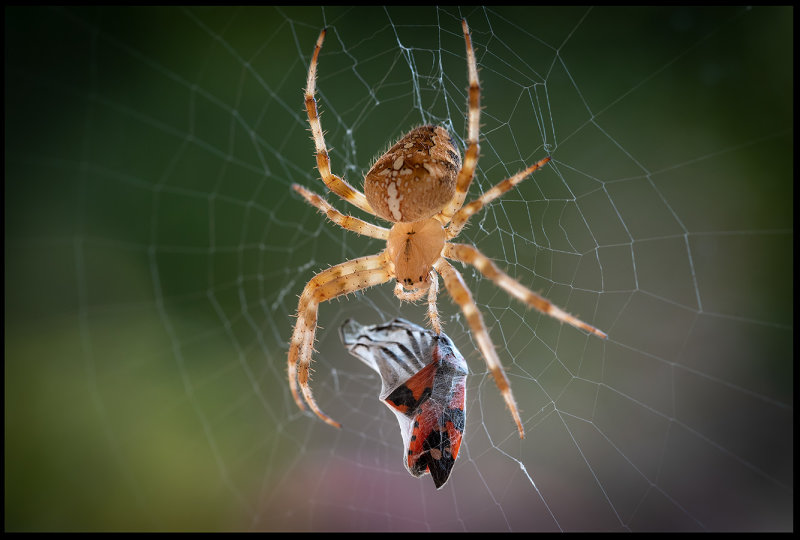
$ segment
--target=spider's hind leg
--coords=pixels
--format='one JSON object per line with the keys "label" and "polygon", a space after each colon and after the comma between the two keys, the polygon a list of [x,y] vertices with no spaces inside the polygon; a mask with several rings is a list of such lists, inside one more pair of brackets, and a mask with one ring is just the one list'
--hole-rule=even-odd
{"label": "spider's hind leg", "polygon": [[364,194],[355,188],[345,180],[331,173],[330,158],[326,145],[315,98],[316,86],[316,75],[319,55],[327,29],[323,29],[318,38],[309,67],[304,98],[310,127],[315,144],[317,167],[323,181],[329,189],[348,202],[368,213],[374,215],[373,211]]}
{"label": "spider's hind leg", "polygon": [[461,169],[458,174],[456,182],[456,191],[450,202],[444,207],[440,213],[446,224],[462,206],[474,176],[477,165],[479,154],[480,106],[480,86],[477,71],[477,64],[470,32],[466,20],[462,18],[462,28],[465,40],[469,83],[468,96],[468,144]]}

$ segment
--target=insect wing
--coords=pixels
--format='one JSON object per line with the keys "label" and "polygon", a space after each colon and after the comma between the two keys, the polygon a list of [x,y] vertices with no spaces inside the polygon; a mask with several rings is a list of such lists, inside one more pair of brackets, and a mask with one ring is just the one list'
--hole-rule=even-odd
{"label": "insect wing", "polygon": [[429,363],[426,359],[430,353],[432,343],[427,330],[402,319],[396,319],[386,324],[370,326],[362,325],[349,318],[340,329],[340,338],[351,354],[369,366],[381,376],[382,388],[379,398],[383,401],[389,394],[423,368]]}
{"label": "insect wing", "polygon": [[432,366],[436,366],[429,398],[421,402],[414,414],[414,420],[407,446],[407,467],[411,474],[418,476],[429,471],[438,490],[448,479],[458,454],[465,426],[466,381],[467,369],[465,360],[448,340],[440,340],[439,346],[433,349],[433,358],[427,369]]}
{"label": "insect wing", "polygon": [[431,397],[439,366],[437,362],[432,361],[409,379],[395,388],[390,394],[386,396],[383,400],[389,407],[407,416],[412,416],[417,414],[423,404]]}
{"label": "insect wing", "polygon": [[465,424],[465,410],[467,365],[464,358],[445,334],[438,334],[401,319],[396,319],[386,324],[367,327],[352,320],[347,320],[340,330],[341,339],[350,352],[381,375],[382,389],[379,397],[394,413],[399,423],[405,449],[404,464],[411,474],[418,477],[426,473],[431,474],[437,489],[442,487],[449,477],[459,451]]}

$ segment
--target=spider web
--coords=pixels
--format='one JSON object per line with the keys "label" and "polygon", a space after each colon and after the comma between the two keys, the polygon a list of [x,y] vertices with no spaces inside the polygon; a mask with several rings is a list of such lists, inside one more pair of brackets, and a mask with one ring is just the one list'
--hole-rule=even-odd
{"label": "spider web", "polygon": [[[792,530],[793,474],[792,54],[792,8],[184,8],[6,8],[6,528],[10,530],[561,530]],[[439,302],[443,324],[469,363],[466,435],[450,481],[441,491],[405,472],[397,423],[377,398],[381,383],[339,342],[338,329],[348,317],[370,325],[399,316],[423,324],[425,307],[399,303],[388,284],[321,306],[312,386],[322,409],[344,425],[338,431],[296,408],[285,380],[287,344],[300,291],[314,273],[338,262],[382,250],[381,243],[333,227],[288,188],[294,181],[322,194],[301,97],[308,63],[320,27],[329,27],[319,64],[318,97],[333,170],[357,185],[373,159],[415,124],[442,123],[462,145],[466,132],[466,64],[460,17],[470,23],[482,85],[481,158],[468,200],[546,154],[553,162],[474,217],[458,241],[473,244],[520,282],[609,334],[606,342],[528,310],[470,268],[460,266],[507,370],[528,436],[521,441],[462,316],[443,290]],[[366,217],[332,195],[327,197],[338,209]]]}

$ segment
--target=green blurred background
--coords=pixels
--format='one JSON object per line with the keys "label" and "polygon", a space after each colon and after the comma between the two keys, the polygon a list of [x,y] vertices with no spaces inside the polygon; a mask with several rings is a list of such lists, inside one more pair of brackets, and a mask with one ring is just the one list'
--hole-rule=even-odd
{"label": "green blurred background", "polygon": [[[136,8],[6,7],[5,175],[5,527],[13,530],[792,530],[793,9],[789,8]],[[311,275],[328,265],[382,249],[379,243],[332,228],[288,189],[294,181],[321,192],[301,100],[308,60],[321,27],[330,27],[320,60],[319,99],[334,169],[355,183],[388,143],[421,121],[442,123],[464,140],[466,69],[459,19],[464,16],[473,30],[483,92],[482,154],[472,196],[549,152],[555,162],[474,222],[461,239],[475,244],[522,282],[610,333],[605,344],[526,311],[468,269],[464,271],[506,364],[530,434],[521,443],[458,313],[444,296],[439,299],[448,331],[465,353],[473,373],[465,447],[445,492],[408,476],[400,464],[396,426],[375,399],[377,383],[342,351],[336,330],[348,316],[371,324],[398,315],[421,322],[424,310],[395,301],[388,286],[322,308],[314,389],[324,409],[346,425],[337,432],[295,409],[285,381],[285,356],[298,294]]]}

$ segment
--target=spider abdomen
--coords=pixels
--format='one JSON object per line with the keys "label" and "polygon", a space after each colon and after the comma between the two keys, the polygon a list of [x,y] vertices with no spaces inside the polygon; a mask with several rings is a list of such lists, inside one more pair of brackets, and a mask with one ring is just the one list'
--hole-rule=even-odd
{"label": "spider abdomen", "polygon": [[461,156],[447,130],[440,126],[424,125],[411,130],[377,160],[365,177],[364,193],[369,203],[378,216],[392,222],[413,222],[427,219],[438,213],[452,198],[455,193],[457,173],[461,167]]}

